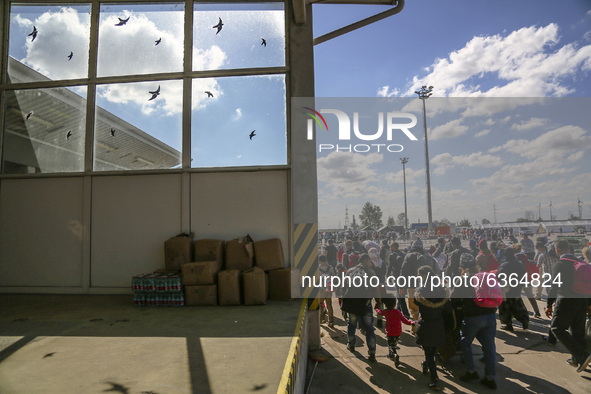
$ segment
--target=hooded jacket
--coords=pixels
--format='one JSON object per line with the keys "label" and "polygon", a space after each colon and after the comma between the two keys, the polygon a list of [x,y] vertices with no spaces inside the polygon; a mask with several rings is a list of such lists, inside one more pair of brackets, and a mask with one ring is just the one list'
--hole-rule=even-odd
{"label": "hooded jacket", "polygon": [[419,306],[420,318],[418,322],[417,337],[417,344],[424,346],[443,346],[445,343],[445,327],[443,313],[443,307],[449,300],[450,296],[449,289],[442,287],[437,287],[431,290],[429,287],[421,287],[415,290],[415,303]]}

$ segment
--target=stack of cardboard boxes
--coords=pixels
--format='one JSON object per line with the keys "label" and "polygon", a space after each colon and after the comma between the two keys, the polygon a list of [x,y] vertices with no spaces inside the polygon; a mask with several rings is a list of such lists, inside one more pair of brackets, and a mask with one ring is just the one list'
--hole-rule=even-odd
{"label": "stack of cardboard boxes", "polygon": [[178,236],[165,242],[166,270],[181,270],[185,295],[185,305],[264,305],[267,299],[290,300],[299,289],[299,271],[285,267],[281,242],[278,238],[254,242],[250,236],[224,242],[220,240],[204,239],[193,241],[191,236]]}

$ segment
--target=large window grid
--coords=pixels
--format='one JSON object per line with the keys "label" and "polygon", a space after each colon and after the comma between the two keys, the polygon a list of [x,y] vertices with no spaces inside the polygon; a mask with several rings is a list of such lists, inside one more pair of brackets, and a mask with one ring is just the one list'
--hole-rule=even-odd
{"label": "large window grid", "polygon": [[[0,91],[4,104],[9,102],[8,96],[23,92],[41,92],[60,90],[71,96],[71,92],[85,97],[85,103],[82,148],[83,163],[78,172],[69,165],[60,170],[49,168],[33,170],[15,170],[7,160],[11,142],[6,133],[8,117],[11,111],[16,115],[16,110],[5,105],[0,108],[3,124],[2,142],[3,175],[43,172],[56,174],[101,172],[105,173],[140,170],[171,171],[175,169],[209,170],[238,170],[242,168],[250,170],[253,166],[263,168],[283,167],[289,164],[288,154],[287,119],[289,93],[286,42],[286,36],[284,4],[275,2],[259,3],[254,5],[228,1],[224,2],[199,3],[192,1],[173,3],[133,1],[87,2],[60,2],[57,7],[72,5],[81,9],[86,5],[90,8],[88,42],[87,78],[62,76],[52,79],[40,77],[18,80],[10,63],[16,59],[9,59],[9,43],[4,39],[2,73]],[[209,163],[195,160],[194,154],[198,149],[194,142],[204,138],[200,133],[198,125],[208,116],[196,105],[196,93],[206,94],[195,89],[207,80],[220,81],[255,81],[268,80],[283,88],[273,94],[281,96],[283,104],[283,130],[276,119],[272,130],[265,130],[261,132],[283,133],[284,137],[275,143],[274,150],[279,146],[283,154],[269,161],[225,164],[221,161]],[[175,7],[195,11],[183,13],[183,44],[182,70],[169,72],[141,72],[125,75],[103,75],[116,72],[99,72],[101,63],[99,50],[101,35],[99,24],[101,17],[109,18],[108,14],[101,14],[109,5],[123,13],[123,20],[127,15],[123,11],[129,9],[140,9],[148,3],[152,8],[162,5],[170,9]],[[237,62],[233,68],[214,67],[204,68],[195,64],[194,33],[197,29],[193,21],[208,13],[215,14],[218,9],[227,12],[247,12],[249,7],[253,11],[269,9],[280,11],[282,20],[273,27],[281,26],[281,47],[279,57],[274,47],[275,56],[271,62]],[[116,95],[137,86],[147,85],[153,86],[145,94],[160,86],[174,86],[170,91],[178,92],[174,120],[170,122],[171,133],[175,134],[174,143],[164,143],[165,149],[158,146],[161,141],[138,130],[134,138],[141,141],[144,146],[153,150],[166,151],[167,155],[157,164],[153,154],[143,155],[121,151],[121,156],[136,155],[125,158],[134,165],[104,162],[103,158],[122,148],[113,143],[115,137],[124,135],[128,131],[123,124],[124,132],[106,121],[117,111],[100,102],[105,100],[104,92],[111,87],[121,87],[120,91],[112,93]],[[28,6],[30,2],[4,2],[3,34],[8,37],[11,20],[11,5]],[[262,36],[250,45],[255,51],[267,48],[272,39],[267,38],[264,44]],[[75,140],[73,136],[67,137],[70,130],[57,130],[65,136],[56,139],[64,143]],[[240,107],[228,107],[226,113],[231,109],[235,118],[244,116]],[[56,7],[56,2],[43,2],[35,1],[34,6]],[[37,124],[51,123],[36,114],[31,114]],[[245,94],[244,98],[250,103],[259,98]],[[245,146],[258,138],[249,139],[247,135],[243,137]],[[25,118],[29,114],[21,107],[19,115]],[[224,29],[231,31],[228,25],[231,19],[224,22]],[[255,113],[260,118],[265,118],[269,114]],[[244,125],[243,129],[250,133],[249,125]],[[157,48],[157,37],[152,44]],[[151,123],[148,115],[144,122]],[[253,34],[261,35],[257,29]],[[248,66],[240,69],[239,64]],[[242,41],[246,34],[240,34]],[[205,11],[200,13],[201,5]]]}

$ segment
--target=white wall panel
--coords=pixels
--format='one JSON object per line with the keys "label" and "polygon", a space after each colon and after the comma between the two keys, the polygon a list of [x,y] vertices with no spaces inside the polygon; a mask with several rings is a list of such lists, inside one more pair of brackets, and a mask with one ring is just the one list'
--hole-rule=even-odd
{"label": "white wall panel", "polygon": [[78,287],[82,286],[82,244],[84,227],[83,220],[83,178],[50,178],[46,179],[6,179],[1,181],[0,188],[0,286],[19,286],[28,287],[43,286]]}
{"label": "white wall panel", "polygon": [[289,262],[289,218],[288,195],[288,171],[262,171],[258,172],[220,173],[207,173],[191,174],[191,227],[196,239],[209,238],[227,240],[250,234],[255,241],[273,238],[280,238],[283,246],[285,261]]}
{"label": "white wall panel", "polygon": [[132,275],[148,272],[164,267],[164,242],[169,238],[181,232],[181,174],[169,175],[111,176],[93,178],[92,193],[91,271],[91,287],[130,287]]}

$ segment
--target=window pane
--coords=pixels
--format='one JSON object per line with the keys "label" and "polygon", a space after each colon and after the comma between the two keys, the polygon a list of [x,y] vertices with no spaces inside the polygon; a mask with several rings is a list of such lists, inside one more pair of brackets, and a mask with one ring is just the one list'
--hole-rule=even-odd
{"label": "window pane", "polygon": [[181,131],[182,91],[182,81],[175,80],[101,85],[97,87],[97,93],[95,119],[94,169],[98,171],[151,169],[163,169],[179,167],[181,162],[182,135]]}
{"label": "window pane", "polygon": [[35,71],[23,74],[17,73],[22,69],[14,69],[14,62],[9,62],[8,69],[9,82],[26,82],[49,79],[54,80],[65,79],[86,78],[88,73],[88,60],[90,29],[90,5],[86,4],[71,5],[12,5],[10,11],[9,56],[26,65]]}
{"label": "window pane", "polygon": [[184,3],[171,3],[169,4],[131,4],[123,5],[105,4],[101,6],[100,12],[97,75],[102,76],[141,74],[182,71],[184,47]]}
{"label": "window pane", "polygon": [[[192,95],[192,132],[191,136],[192,152],[192,167],[220,167],[266,165],[287,165],[286,109],[285,75],[271,75],[269,76],[255,76],[194,79]],[[249,137],[254,130],[254,136]]]}
{"label": "window pane", "polygon": [[7,91],[5,95],[6,103],[6,114],[4,132],[3,174],[41,173],[79,172],[84,170],[84,157],[86,98],[86,87],[76,87],[74,88],[56,88]]}
{"label": "window pane", "polygon": [[[202,70],[265,67],[279,67],[285,65],[285,27],[283,3],[245,4],[210,4],[200,3],[195,5],[194,16],[193,70]],[[222,25],[221,29],[216,27],[221,19]]]}

